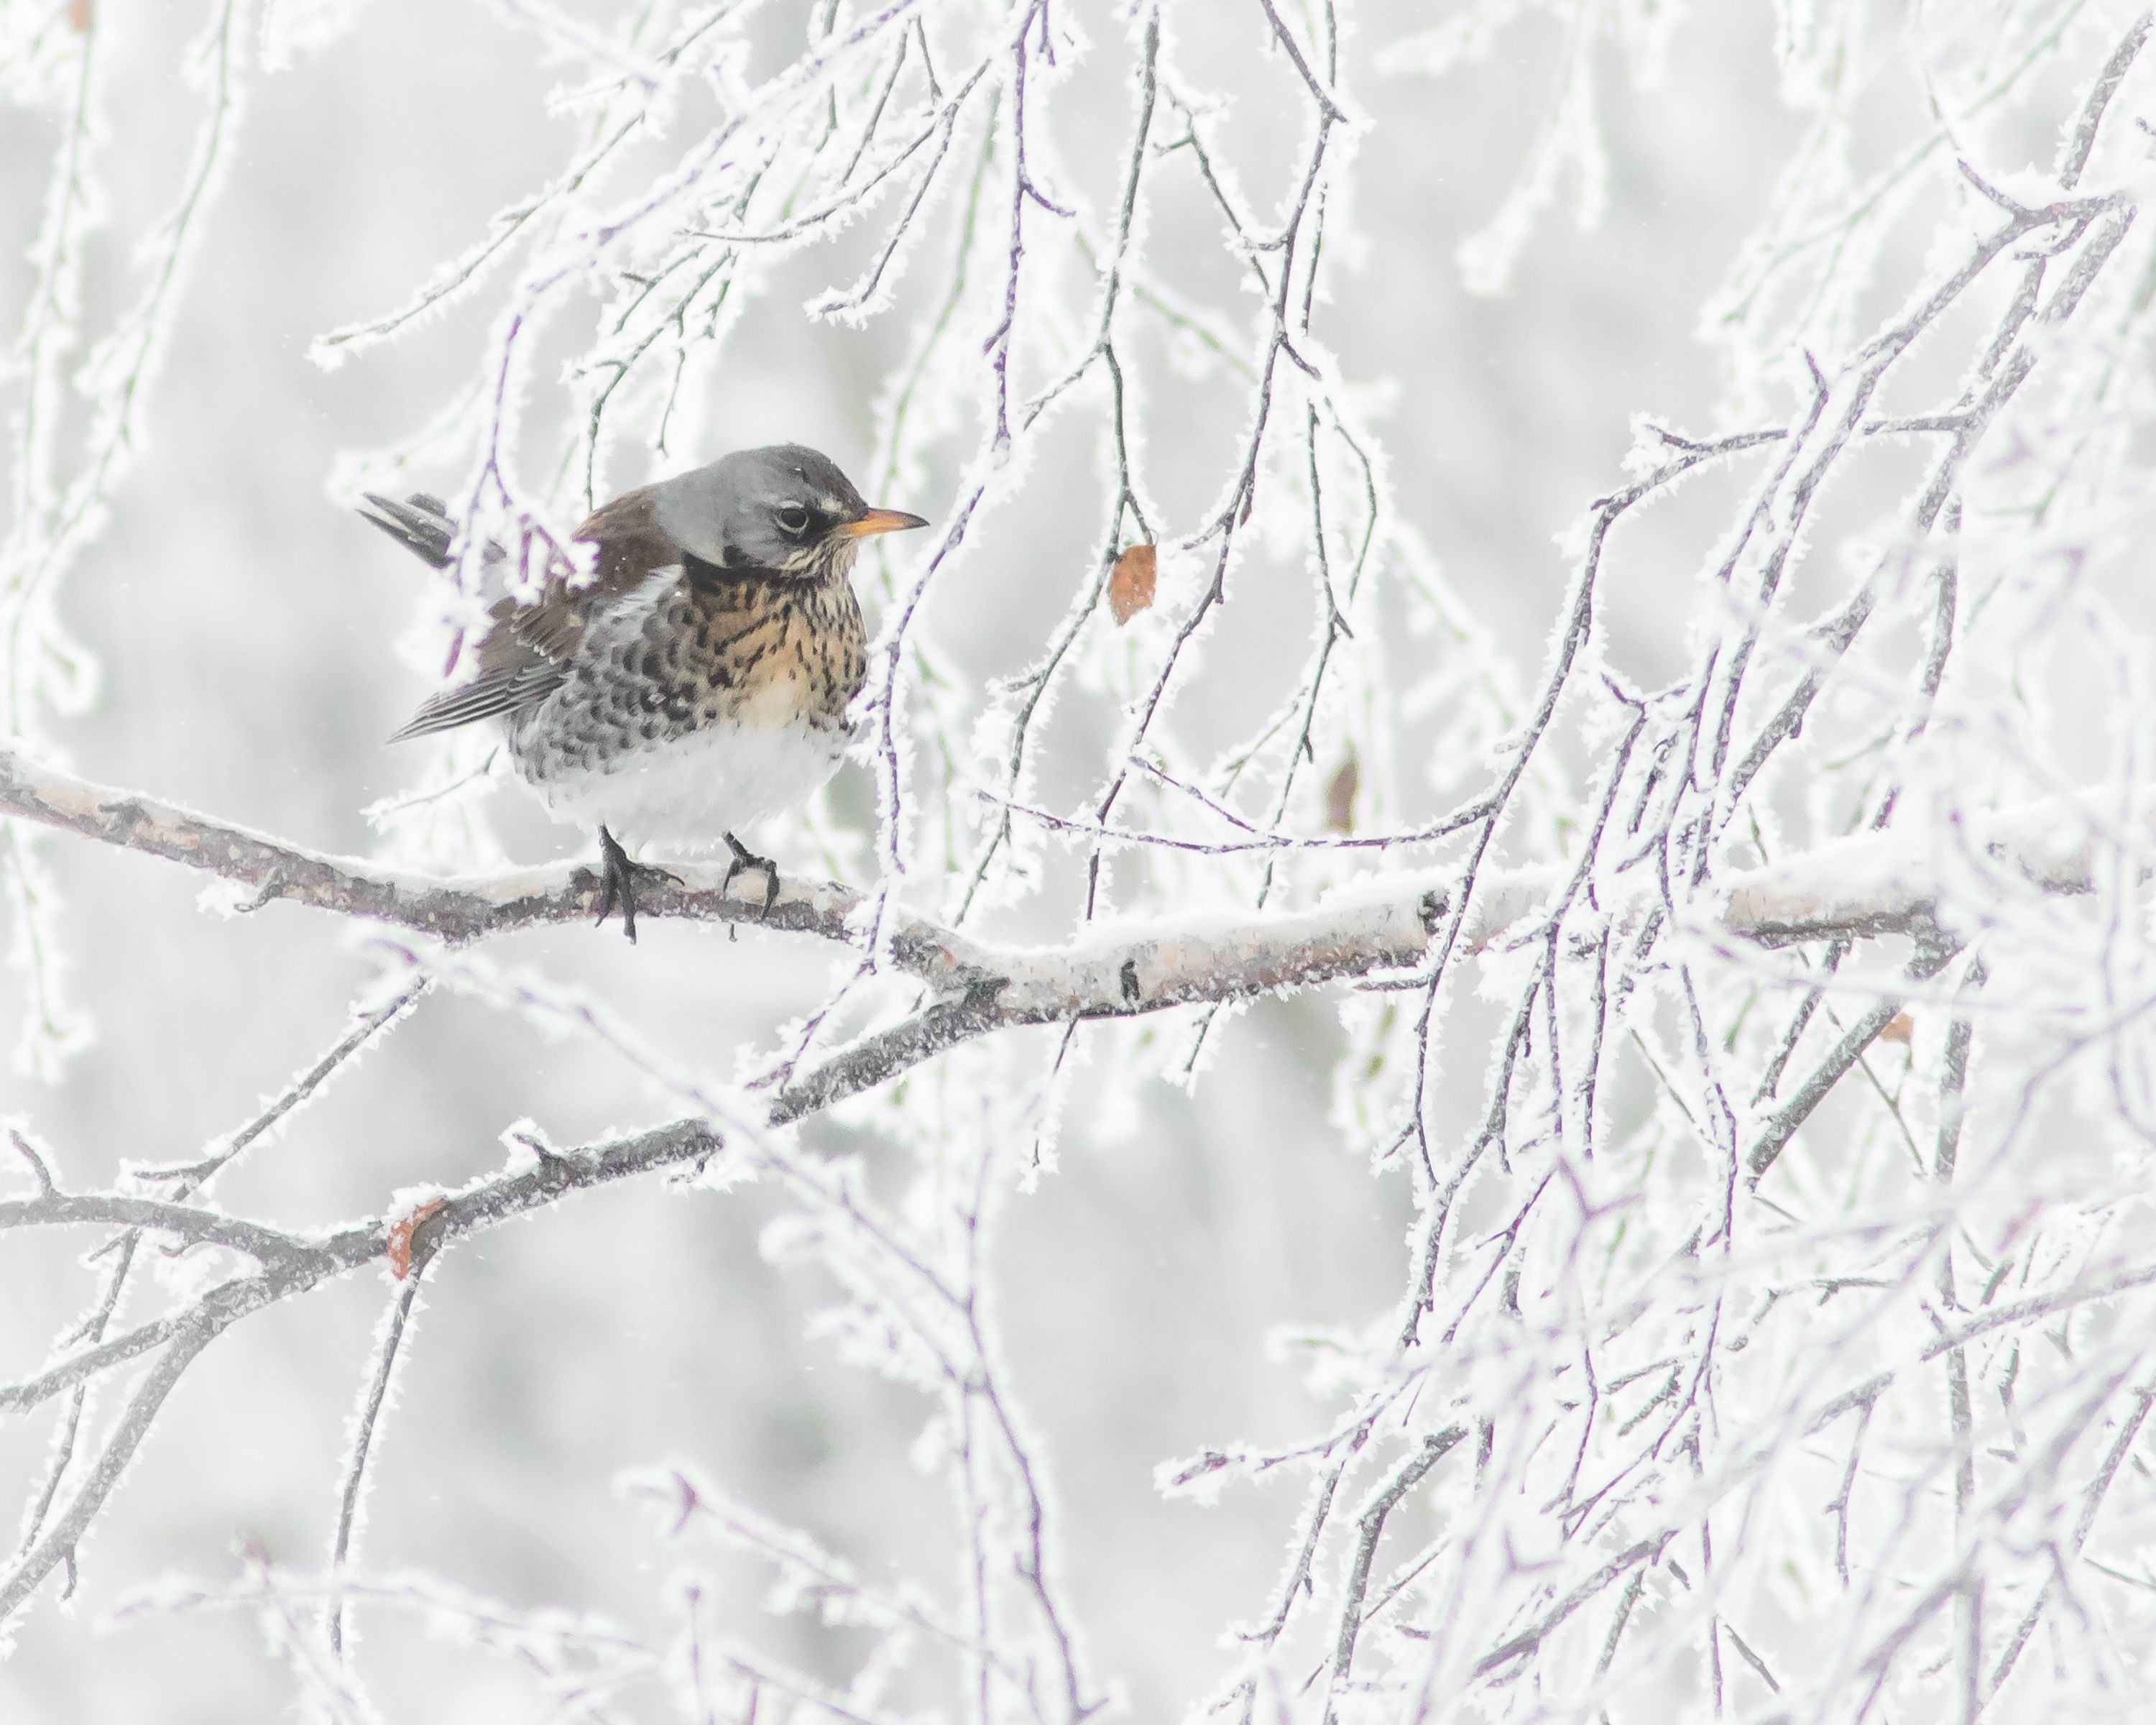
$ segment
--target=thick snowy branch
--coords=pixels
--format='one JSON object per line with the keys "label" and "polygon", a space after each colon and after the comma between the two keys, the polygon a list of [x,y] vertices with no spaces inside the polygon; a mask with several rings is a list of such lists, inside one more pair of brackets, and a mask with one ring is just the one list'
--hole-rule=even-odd
{"label": "thick snowy branch", "polygon": [[[385,870],[362,860],[312,851],[131,792],[87,783],[0,748],[0,813],[31,819],[102,842],[171,860],[254,890],[248,910],[280,901],[361,917],[458,943],[526,927],[589,919],[598,907],[598,875],[588,866],[554,865],[468,879],[447,879]],[[691,884],[679,888],[661,883],[639,890],[639,908],[647,915],[762,922],[761,891],[728,899],[716,890],[717,871],[686,865],[676,870]],[[770,911],[771,926],[844,941],[847,917],[863,901],[842,887],[790,886]],[[893,945],[902,963],[916,953],[903,928]],[[963,956],[946,944],[943,952],[962,963]]]}
{"label": "thick snowy branch", "polygon": [[2129,873],[2146,874],[2156,863],[2148,834],[2102,813],[2087,799],[2060,798],[1968,822],[1916,824],[1833,840],[1784,862],[1726,879],[1720,911],[1728,932],[1773,947],[1827,938],[1922,932],[1953,921],[1951,882],[1979,876],[2020,884],[2039,893],[2072,896],[2092,891],[2106,850],[2124,855]]}
{"label": "thick snowy branch", "polygon": [[[1302,914],[1106,927],[1066,948],[998,949],[904,912],[891,918],[890,952],[901,968],[932,987],[933,999],[901,1023],[865,1037],[779,1089],[773,1119],[793,1122],[879,1084],[963,1041],[1013,1027],[1147,1014],[1413,968],[1452,911],[1450,881],[1427,876],[1381,876],[1351,897]],[[0,812],[181,863],[254,889],[251,909],[280,899],[460,942],[526,927],[585,920],[595,910],[598,880],[589,868],[561,865],[463,879],[432,878],[303,849],[131,792],[95,785],[0,750]],[[1721,900],[1724,932],[1766,944],[1927,931],[1939,916],[1941,857],[1950,847],[2013,870],[2045,892],[2088,891],[2098,842],[2087,819],[2062,820],[2061,809],[2042,808],[1999,819],[1969,833],[1887,832],[1833,841],[1786,864],[1732,877]],[[759,895],[726,896],[716,865],[677,865],[680,882],[649,888],[644,914],[760,925],[856,946],[868,895],[839,884],[791,878],[766,918]],[[1537,911],[1544,893],[1532,880],[1511,877],[1483,887],[1463,928],[1471,949]]]}
{"label": "thick snowy branch", "polygon": [[[1238,923],[1212,921],[1135,931],[1060,950],[997,949],[903,911],[886,917],[890,952],[901,968],[937,990],[942,1022],[969,1024],[963,1034],[1074,1018],[1127,1015],[1195,1002],[1226,1000],[1414,964],[1445,901],[1442,885],[1399,879],[1384,903],[1358,902],[1304,915]],[[89,783],[0,749],[0,813],[37,821],[110,845],[173,860],[254,889],[249,910],[282,900],[462,943],[522,928],[588,920],[596,910],[598,880],[591,868],[562,865],[454,880],[392,870],[362,860],[312,851],[133,793]],[[681,881],[639,889],[643,915],[747,923],[858,946],[868,895],[834,883],[789,879],[767,916],[758,882],[729,897],[717,865],[670,864]],[[963,1038],[937,1031],[925,1054]],[[860,1089],[858,1082],[839,1088],[826,1101]]]}

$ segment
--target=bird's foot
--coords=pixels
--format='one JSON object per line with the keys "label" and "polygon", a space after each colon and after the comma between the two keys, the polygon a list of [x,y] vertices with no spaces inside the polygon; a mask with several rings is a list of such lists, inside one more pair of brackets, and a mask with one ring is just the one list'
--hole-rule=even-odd
{"label": "bird's foot", "polygon": [[602,925],[618,905],[621,909],[624,933],[632,944],[636,942],[637,886],[639,877],[681,885],[680,878],[665,869],[633,861],[603,824],[598,829],[602,855],[601,901],[597,923]]}
{"label": "bird's foot", "polygon": [[781,888],[780,873],[775,860],[752,853],[730,832],[725,836],[733,856],[722,881],[721,897],[726,896],[737,875],[745,872],[762,871],[767,879],[762,914],[768,916],[779,895]]}

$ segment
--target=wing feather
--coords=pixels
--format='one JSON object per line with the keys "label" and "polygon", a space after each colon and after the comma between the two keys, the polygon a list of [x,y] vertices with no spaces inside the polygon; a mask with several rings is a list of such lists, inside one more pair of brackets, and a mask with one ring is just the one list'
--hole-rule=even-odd
{"label": "wing feather", "polygon": [[471,682],[441,692],[423,704],[413,718],[388,739],[392,742],[430,735],[516,711],[543,700],[567,678],[567,666],[543,660],[522,670],[484,673]]}
{"label": "wing feather", "polygon": [[[573,536],[599,547],[598,578],[577,589],[559,579],[549,583],[539,598],[522,607],[506,599],[493,608],[491,624],[479,644],[480,672],[473,680],[433,696],[389,741],[395,742],[430,735],[536,706],[562,685],[590,617],[634,589],[655,570],[681,562],[682,553],[656,525],[649,490],[639,488],[612,501],[583,524]],[[371,495],[366,517],[432,562],[444,555],[454,527],[434,499],[416,495],[404,504]]]}

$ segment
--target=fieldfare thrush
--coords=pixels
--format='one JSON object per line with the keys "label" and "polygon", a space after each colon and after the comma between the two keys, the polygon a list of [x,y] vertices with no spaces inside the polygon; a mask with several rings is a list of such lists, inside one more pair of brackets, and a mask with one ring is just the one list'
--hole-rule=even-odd
{"label": "fieldfare thrush", "polygon": [[[848,738],[846,711],[865,677],[865,628],[849,574],[864,538],[927,525],[916,515],[869,506],[833,461],[805,446],[783,445],[742,451],[665,481],[629,491],[598,509],[572,536],[597,547],[596,573],[587,583],[556,574],[531,598],[499,600],[477,648],[477,675],[429,699],[392,742],[499,718],[514,768],[557,819],[597,827],[603,860],[600,922],[619,905],[628,938],[634,942],[638,876],[665,872],[630,860],[615,832],[643,844],[732,850],[723,890],[743,870],[763,874],[767,913],[779,893],[778,866],[742,845],[736,829],[805,799],[834,773]],[[401,502],[369,493],[364,516],[436,567],[447,567],[457,528],[439,501],[418,493]]]}

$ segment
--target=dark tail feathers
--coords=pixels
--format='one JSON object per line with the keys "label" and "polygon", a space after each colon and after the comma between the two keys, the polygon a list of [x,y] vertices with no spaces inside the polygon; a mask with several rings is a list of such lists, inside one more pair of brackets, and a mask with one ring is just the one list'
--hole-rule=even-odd
{"label": "dark tail feathers", "polygon": [[[378,494],[367,493],[358,513],[435,568],[446,568],[451,562],[450,551],[459,525],[448,514],[443,500],[417,491],[401,502]],[[490,569],[506,556],[500,543],[489,541],[480,555],[483,567]]]}
{"label": "dark tail feathers", "polygon": [[401,502],[377,494],[367,494],[359,511],[366,519],[435,568],[447,567],[450,562],[449,550],[457,526],[447,515],[444,501],[427,494],[416,492]]}

